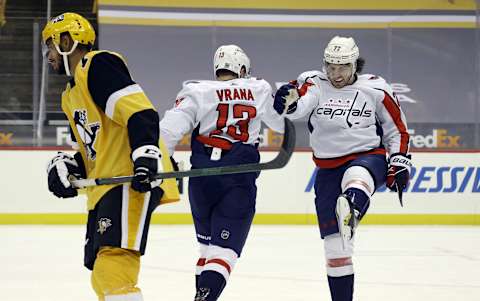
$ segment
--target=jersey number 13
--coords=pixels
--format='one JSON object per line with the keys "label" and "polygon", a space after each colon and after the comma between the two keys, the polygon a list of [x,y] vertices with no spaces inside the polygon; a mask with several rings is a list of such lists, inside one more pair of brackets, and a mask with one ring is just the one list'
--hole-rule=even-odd
{"label": "jersey number 13", "polygon": [[[217,125],[217,130],[213,131],[210,135],[220,134],[226,126],[227,129],[226,132],[229,136],[238,141],[243,142],[247,142],[249,137],[249,133],[248,129],[250,120],[256,117],[256,109],[255,107],[239,104],[233,104],[233,118],[237,119],[242,118],[242,119],[237,121],[234,125],[229,125],[227,128],[228,114],[229,116],[229,104],[219,104],[217,107],[218,114]],[[245,117],[244,113],[246,113],[246,117]]]}

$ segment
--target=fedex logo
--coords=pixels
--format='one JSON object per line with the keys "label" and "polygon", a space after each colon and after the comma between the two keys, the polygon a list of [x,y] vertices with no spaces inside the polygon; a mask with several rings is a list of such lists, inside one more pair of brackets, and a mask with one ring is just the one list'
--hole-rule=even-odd
{"label": "fedex logo", "polygon": [[[418,168],[412,167],[411,180],[406,192],[419,193],[463,193],[465,192],[480,193],[480,167],[476,166],[425,166]],[[305,189],[305,192],[309,192],[313,191],[317,169],[315,169],[312,174],[310,179]],[[378,189],[377,192],[388,192],[389,190],[384,185]]]}
{"label": "fedex logo", "polygon": [[413,147],[420,148],[424,148],[422,147],[429,148],[458,148],[462,146],[460,140],[461,137],[458,135],[449,135],[447,129],[433,129],[431,135],[423,135],[415,134],[415,129],[409,129],[408,131],[411,136],[411,142]]}

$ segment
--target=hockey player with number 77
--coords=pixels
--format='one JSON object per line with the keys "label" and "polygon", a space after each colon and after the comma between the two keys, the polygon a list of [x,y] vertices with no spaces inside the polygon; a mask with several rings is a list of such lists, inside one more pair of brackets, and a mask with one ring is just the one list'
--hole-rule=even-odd
{"label": "hockey player with number 77", "polygon": [[[160,132],[171,155],[179,140],[186,134],[193,130],[191,141],[192,154],[190,158],[192,169],[196,169],[258,163],[260,159],[258,148],[260,127],[262,121],[278,132],[284,132],[284,119],[273,110],[272,88],[265,80],[250,77],[250,60],[243,50],[235,45],[222,45],[215,53],[213,63],[215,80],[192,81],[185,83],[176,100],[174,107],[166,112],[160,123]],[[243,248],[255,213],[256,193],[256,179],[259,173],[250,172],[237,174],[189,178],[189,199],[197,238],[200,248],[200,256],[196,265],[196,290],[195,301],[210,301],[217,300],[223,290]]]}
{"label": "hockey player with number 77", "polygon": [[[365,62],[359,55],[359,50],[353,38],[334,36],[324,50],[324,71],[308,71],[301,74],[298,79],[280,87],[275,95],[274,108],[280,115],[293,120],[308,115],[308,129],[310,133],[310,144],[313,150],[313,159],[318,168],[315,183],[315,203],[321,236],[324,242],[327,275],[332,301],[349,301],[353,300],[354,274],[352,258],[354,247],[354,234],[359,222],[365,215],[375,190],[384,184],[393,191],[397,191],[402,205],[402,193],[408,184],[411,167],[411,158],[409,152],[409,135],[407,131],[406,119],[398,101],[391,88],[383,78],[370,74],[360,74]],[[386,156],[387,152],[389,157],[387,162]]]}

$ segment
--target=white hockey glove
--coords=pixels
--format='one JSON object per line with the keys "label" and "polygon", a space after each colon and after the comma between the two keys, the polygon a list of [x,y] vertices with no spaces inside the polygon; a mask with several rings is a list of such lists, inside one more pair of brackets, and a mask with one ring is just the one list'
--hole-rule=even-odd
{"label": "white hockey glove", "polygon": [[283,85],[276,91],[274,99],[274,104],[273,106],[276,112],[280,115],[293,113],[297,107],[297,103],[300,97],[298,91],[297,86],[291,83]]}
{"label": "white hockey glove", "polygon": [[69,180],[72,178],[77,179],[86,178],[85,168],[80,153],[77,152],[74,156],[63,152],[58,152],[58,154],[50,160],[47,166],[48,182],[48,188],[54,195],[60,198],[68,198],[77,196],[77,190],[73,188]]}
{"label": "white hockey glove", "polygon": [[134,150],[132,154],[132,158],[134,165],[134,177],[132,181],[131,185],[133,189],[139,192],[146,192],[151,190],[155,187],[161,184],[162,180],[161,179],[157,180],[153,179],[155,175],[163,170],[163,166],[161,160],[161,155],[160,151],[158,147],[153,145],[144,145]]}
{"label": "white hockey glove", "polygon": [[389,166],[388,168],[386,185],[390,190],[398,192],[399,199],[401,206],[403,206],[402,193],[406,188],[409,182],[412,165],[411,159],[411,155],[407,154],[397,153],[391,155],[389,159]]}

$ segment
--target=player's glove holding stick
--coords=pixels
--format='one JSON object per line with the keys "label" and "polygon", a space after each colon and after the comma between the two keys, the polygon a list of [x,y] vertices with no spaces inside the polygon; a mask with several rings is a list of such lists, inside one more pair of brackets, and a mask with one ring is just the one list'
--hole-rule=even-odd
{"label": "player's glove holding stick", "polygon": [[135,190],[139,192],[146,192],[152,190],[153,187],[160,185],[161,180],[155,180],[154,176],[162,171],[161,155],[160,151],[158,147],[153,145],[144,145],[134,150],[132,154],[132,158],[134,165],[134,177],[130,186]]}
{"label": "player's glove holding stick", "polygon": [[79,179],[86,178],[86,174],[83,160],[79,152],[75,153],[74,156],[64,152],[58,152],[57,155],[50,160],[47,166],[48,182],[48,188],[54,195],[60,198],[69,198],[77,196],[77,189],[73,188],[70,182],[70,179]]}
{"label": "player's glove holding stick", "polygon": [[390,190],[398,192],[399,200],[402,207],[403,207],[402,193],[406,188],[409,182],[412,165],[411,158],[411,154],[395,153],[390,156],[389,161],[389,166],[388,168],[386,185]]}
{"label": "player's glove holding stick", "polygon": [[274,98],[274,104],[273,106],[276,112],[281,115],[285,114],[290,114],[294,112],[297,108],[297,104],[300,97],[299,95],[297,86],[295,81],[286,84],[281,86],[276,92]]}

